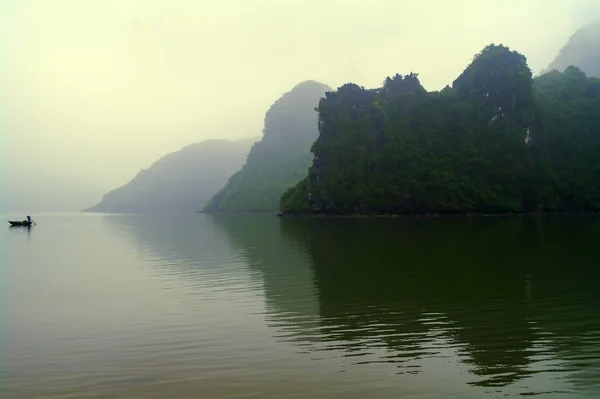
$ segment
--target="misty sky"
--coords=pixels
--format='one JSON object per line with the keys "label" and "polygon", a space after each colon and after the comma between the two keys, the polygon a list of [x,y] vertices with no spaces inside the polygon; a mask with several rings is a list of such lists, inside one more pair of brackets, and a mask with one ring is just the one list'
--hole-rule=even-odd
{"label": "misty sky", "polygon": [[312,78],[335,87],[350,81],[366,87],[377,87],[388,74],[418,72],[424,86],[431,91],[452,83],[476,53],[489,43],[502,43],[525,54],[534,73],[546,67],[576,28],[600,15],[600,0],[364,0],[216,0],[6,0],[1,2],[1,46],[0,91],[3,95],[1,128],[2,166],[6,178],[23,178],[33,173],[83,181],[105,190],[124,183],[161,156],[193,142],[209,138],[235,138],[260,135],[265,111],[275,99],[300,81]]}

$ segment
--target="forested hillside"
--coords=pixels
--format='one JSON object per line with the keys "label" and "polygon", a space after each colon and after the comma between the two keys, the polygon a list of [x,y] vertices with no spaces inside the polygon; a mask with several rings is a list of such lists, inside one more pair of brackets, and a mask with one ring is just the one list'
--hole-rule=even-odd
{"label": "forested hillside", "polygon": [[330,87],[314,81],[306,81],[299,84],[276,101],[266,113],[262,139],[253,146],[243,167],[229,179],[227,185],[212,198],[205,208],[205,212],[264,211],[277,211],[281,193],[301,180],[305,176],[312,159],[310,148],[317,136],[317,114],[314,110],[320,99]]}
{"label": "forested hillside", "polygon": [[563,73],[555,71],[534,80],[524,56],[501,45],[491,45],[482,50],[452,85],[438,92],[428,92],[422,87],[416,74],[387,78],[381,88],[368,90],[354,84],[347,84],[328,94],[319,102],[319,136],[312,148],[314,160],[306,178],[283,194],[279,208],[283,213],[360,214],[466,213],[474,212],[491,213],[545,211],[600,211],[600,80],[588,77],[578,68],[570,67]]}
{"label": "forested hillside", "polygon": [[229,176],[243,165],[250,148],[257,138],[236,141],[218,140],[209,140],[187,146],[176,152],[170,153],[157,161],[147,169],[142,170],[129,182],[123,186],[111,191],[104,196],[101,202],[85,210],[91,212],[123,213],[128,212],[194,212],[202,209],[211,196],[225,185]]}

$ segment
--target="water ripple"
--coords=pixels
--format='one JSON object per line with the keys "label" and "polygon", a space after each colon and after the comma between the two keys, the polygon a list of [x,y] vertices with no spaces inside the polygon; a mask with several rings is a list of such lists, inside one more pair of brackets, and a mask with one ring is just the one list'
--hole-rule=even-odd
{"label": "water ripple", "polygon": [[[501,224],[490,231],[487,224],[447,225],[441,220],[432,228],[373,222],[379,227],[339,228],[349,222],[281,222],[275,218],[256,221],[182,218],[177,225],[134,215],[117,218],[75,219],[69,230],[32,232],[30,242],[15,234],[5,237],[10,246],[5,274],[6,321],[2,331],[5,344],[2,397],[109,398],[217,397],[222,398],[354,398],[503,397],[528,396],[576,398],[600,396],[600,302],[595,264],[587,265],[581,259],[598,259],[594,245],[584,245],[586,238],[600,232],[600,224],[584,234],[569,228],[565,235],[544,224],[542,238],[536,229]],[[552,244],[553,233],[561,238]],[[575,264],[572,254],[580,254]],[[50,218],[42,224],[52,226]]]}

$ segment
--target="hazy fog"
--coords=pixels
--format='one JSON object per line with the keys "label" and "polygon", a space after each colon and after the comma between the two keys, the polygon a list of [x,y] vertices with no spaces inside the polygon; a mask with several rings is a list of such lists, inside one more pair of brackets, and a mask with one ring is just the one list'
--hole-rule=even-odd
{"label": "hazy fog", "polygon": [[93,204],[85,196],[97,194],[124,183],[159,157],[188,144],[208,138],[236,138],[260,134],[265,110],[276,98],[302,80],[314,79],[335,87],[350,81],[369,87],[379,86],[386,75],[416,71],[427,89],[438,89],[452,82],[477,52],[490,42],[503,43],[525,54],[534,73],[545,67],[577,28],[600,14],[600,0],[364,0],[218,0],[17,0],[1,2],[1,39],[0,91],[2,95],[1,144],[4,196],[8,185],[55,181],[77,208]]}

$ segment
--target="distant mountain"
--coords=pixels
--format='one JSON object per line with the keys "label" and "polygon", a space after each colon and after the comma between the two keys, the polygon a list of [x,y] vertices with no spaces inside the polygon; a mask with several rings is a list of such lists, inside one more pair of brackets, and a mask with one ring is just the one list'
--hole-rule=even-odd
{"label": "distant mountain", "polygon": [[202,209],[211,196],[224,186],[229,176],[243,165],[249,150],[251,146],[258,138],[235,141],[219,140],[209,140],[187,146],[176,152],[171,153],[158,160],[147,169],[142,170],[127,184],[111,191],[104,196],[100,203],[85,210],[91,212],[123,213],[132,212],[194,212]]}
{"label": "distant mountain", "polygon": [[262,140],[253,145],[243,168],[232,176],[225,187],[212,198],[205,208],[205,212],[266,211],[277,211],[281,193],[301,180],[305,175],[313,157],[310,148],[318,135],[316,106],[327,91],[331,90],[330,86],[314,81],[303,81],[276,101],[266,113]]}
{"label": "distant mountain", "polygon": [[556,69],[562,72],[570,65],[576,66],[582,70],[589,76],[600,77],[600,20],[579,29],[570,37],[566,45],[562,48],[557,56],[543,73]]}

